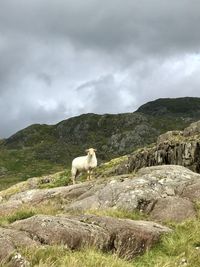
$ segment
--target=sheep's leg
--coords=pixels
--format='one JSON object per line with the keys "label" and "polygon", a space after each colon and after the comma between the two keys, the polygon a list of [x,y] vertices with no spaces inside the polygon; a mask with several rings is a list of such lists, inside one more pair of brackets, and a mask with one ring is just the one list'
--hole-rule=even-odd
{"label": "sheep's leg", "polygon": [[90,180],[90,170],[88,170],[87,173],[87,180]]}
{"label": "sheep's leg", "polygon": [[93,170],[90,170],[90,180],[92,180],[93,176],[92,178]]}
{"label": "sheep's leg", "polygon": [[73,185],[76,184],[75,179],[75,177],[73,175],[71,178]]}
{"label": "sheep's leg", "polygon": [[87,180],[92,180],[92,175],[93,171],[91,169],[86,172],[88,173]]}
{"label": "sheep's leg", "polygon": [[75,179],[77,177],[77,173],[78,175],[77,169],[72,167],[71,173],[72,175],[71,174],[71,179],[73,184],[76,184]]}

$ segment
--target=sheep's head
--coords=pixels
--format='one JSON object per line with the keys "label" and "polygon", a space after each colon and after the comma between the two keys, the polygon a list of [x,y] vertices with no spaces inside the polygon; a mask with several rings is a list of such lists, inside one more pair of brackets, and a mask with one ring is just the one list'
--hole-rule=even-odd
{"label": "sheep's head", "polygon": [[86,150],[86,153],[90,156],[94,155],[96,151],[96,149],[90,148]]}

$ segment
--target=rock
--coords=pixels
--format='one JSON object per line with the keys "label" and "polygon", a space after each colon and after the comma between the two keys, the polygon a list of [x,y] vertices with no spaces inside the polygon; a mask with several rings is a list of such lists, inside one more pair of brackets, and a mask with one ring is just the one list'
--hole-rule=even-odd
{"label": "rock", "polygon": [[9,266],[10,265],[13,267],[30,267],[30,263],[19,253],[18,252],[14,254],[9,262]]}
{"label": "rock", "polygon": [[195,122],[191,124],[190,125],[190,126],[184,129],[183,133],[184,137],[185,135],[186,137],[195,135],[200,134],[200,121],[196,121],[198,122]]}
{"label": "rock", "polygon": [[[20,208],[25,204],[31,204],[32,206],[36,206],[48,200],[55,201],[62,199],[63,207],[65,211],[75,213],[79,212],[82,213],[87,210],[112,208],[125,210],[129,212],[139,211],[151,214],[156,207],[156,202],[163,203],[161,199],[168,198],[169,196],[180,199],[180,205],[187,205],[191,206],[191,214],[185,211],[185,215],[181,217],[179,213],[174,213],[174,216],[177,214],[177,219],[174,217],[174,220],[179,220],[183,220],[194,213],[193,207],[193,202],[189,205],[188,201],[195,201],[199,199],[200,181],[200,175],[195,173],[184,167],[175,165],[164,165],[160,166],[154,166],[140,169],[137,174],[133,174],[109,177],[107,180],[103,179],[96,180],[91,182],[87,182],[70,186],[47,189],[35,189],[17,193],[0,203],[0,214],[5,215]],[[167,212],[157,219],[165,221],[169,219]],[[170,201],[165,203],[169,206],[169,210],[173,209],[176,210],[176,207]],[[184,199],[186,198],[190,199],[187,201]]]}
{"label": "rock", "polygon": [[106,229],[111,237],[112,245],[111,244],[112,251],[117,252],[118,255],[127,259],[131,259],[138,255],[143,253],[151,248],[160,238],[161,234],[168,233],[171,231],[168,227],[162,226],[156,223],[148,221],[136,221],[125,219],[117,219],[109,217],[100,217],[92,215],[85,215],[77,217],[85,222],[95,224]]}
{"label": "rock", "polygon": [[37,242],[31,239],[29,235],[27,233],[23,232],[13,229],[7,229],[0,227],[0,262],[8,260],[8,259],[17,249],[17,247],[22,246],[30,247],[32,246],[34,247],[39,245],[39,242]]}
{"label": "rock", "polygon": [[[126,210],[130,212],[138,210],[149,214],[153,213],[154,209],[159,208],[158,204],[162,205],[166,204],[166,210],[171,211],[171,215],[164,213],[157,219],[160,221],[166,221],[170,217],[176,221],[180,221],[194,216],[195,212],[193,207],[193,203],[185,199],[187,191],[187,188],[191,188],[193,184],[200,183],[200,175],[193,172],[181,166],[171,165],[164,165],[158,166],[144,168],[138,171],[137,175],[131,177],[132,179],[119,180],[117,177],[113,177],[114,182],[109,181],[100,187],[93,187],[91,193],[89,189],[87,194],[81,196],[70,204],[65,206],[66,211],[71,211],[82,212],[89,209],[105,209],[110,208]],[[184,207],[190,209],[190,211],[184,210]],[[173,218],[172,215],[172,210],[174,210]],[[176,204],[172,202],[178,200]],[[180,212],[175,212],[179,209],[180,207]],[[154,214],[157,214],[156,209]]]}
{"label": "rock", "polygon": [[197,181],[197,182],[184,188],[183,192],[182,197],[186,197],[186,198],[190,199],[190,200],[195,202],[196,201],[200,201],[200,181]]}
{"label": "rock", "polygon": [[179,138],[183,135],[183,132],[181,131],[169,131],[161,135],[157,138],[157,142],[158,144],[166,142],[174,141],[174,139]]}
{"label": "rock", "polygon": [[4,216],[11,213],[11,212],[16,210],[22,206],[22,203],[19,201],[10,201],[6,202],[0,203],[0,216]]}
{"label": "rock", "polygon": [[158,199],[151,213],[150,217],[152,220],[161,221],[171,221],[180,222],[186,219],[196,218],[195,217],[195,210],[191,201],[182,198],[176,197],[165,197],[167,198],[162,198]]}
{"label": "rock", "polygon": [[59,245],[63,244],[66,247],[70,249],[79,249],[85,246],[94,246],[99,249],[107,250],[109,246],[109,237],[104,229],[96,225],[91,224],[87,224],[77,220],[74,220],[64,216],[52,216],[38,215],[25,220],[14,222],[11,227],[19,230],[28,232],[34,240],[38,240],[41,244],[54,245]]}
{"label": "rock", "polygon": [[29,204],[29,202],[32,206],[36,206],[41,203],[51,199],[51,200],[55,199],[62,198],[66,201],[64,202],[69,202],[73,199],[77,198],[81,195],[87,192],[93,186],[89,183],[83,183],[81,184],[73,185],[65,187],[60,187],[48,189],[37,189],[27,190],[17,193],[14,194],[3,199],[3,202],[1,199],[0,208],[0,215],[5,215],[20,208],[21,207],[25,204]]}
{"label": "rock", "polygon": [[115,252],[120,256],[130,259],[138,255],[151,248],[159,239],[162,234],[170,232],[169,228],[160,225],[153,222],[125,220],[108,217],[101,217],[90,215],[77,216],[67,217],[63,215],[61,216],[50,216],[38,215],[24,220],[13,223],[11,227],[18,230],[28,232],[33,237],[38,239],[41,244],[56,245],[61,245],[61,244],[70,249],[79,249],[86,246],[86,247],[91,246],[104,251],[110,251]]}
{"label": "rock", "polygon": [[200,136],[200,121],[193,123],[182,132],[180,131],[170,131],[166,133],[159,136],[157,140],[157,144],[152,147],[148,148],[140,149],[129,155],[128,162],[121,163],[116,170],[117,174],[119,169],[122,175],[121,169],[125,171],[122,173],[128,173],[139,170],[141,168],[149,166],[163,165],[167,164],[174,165],[181,165],[187,167],[196,172],[200,173],[200,144],[199,140]]}

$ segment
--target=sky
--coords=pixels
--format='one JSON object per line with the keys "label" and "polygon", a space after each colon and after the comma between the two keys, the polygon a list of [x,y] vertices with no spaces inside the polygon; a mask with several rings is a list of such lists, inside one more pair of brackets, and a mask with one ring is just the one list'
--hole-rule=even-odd
{"label": "sky", "polygon": [[89,112],[101,114],[110,113],[133,112],[141,105],[156,98],[192,96],[200,97],[200,36],[199,32],[200,18],[200,0],[177,0],[173,1],[147,0],[50,0],[0,0],[0,138],[4,138],[33,123],[42,123],[53,124],[70,117]]}

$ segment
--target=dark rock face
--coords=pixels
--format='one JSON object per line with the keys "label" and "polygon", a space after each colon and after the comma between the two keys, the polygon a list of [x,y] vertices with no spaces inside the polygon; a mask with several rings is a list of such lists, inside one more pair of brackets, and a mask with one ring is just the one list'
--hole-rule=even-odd
{"label": "dark rock face", "polygon": [[124,220],[107,217],[101,217],[90,215],[86,215],[74,217],[58,216],[59,217],[51,216],[46,216],[40,215],[24,220],[13,223],[11,227],[18,230],[28,232],[31,236],[33,238],[43,244],[53,245],[58,244],[63,244],[70,249],[79,249],[85,246],[92,246],[102,250],[115,252],[120,256],[130,259],[142,253],[153,246],[159,239],[161,234],[170,232],[169,228],[160,225],[153,222]]}
{"label": "dark rock face", "polygon": [[180,131],[170,131],[158,137],[156,145],[150,148],[145,148],[135,152],[129,156],[128,162],[119,166],[115,173],[129,173],[137,170],[143,167],[161,165],[165,164],[179,165],[184,166],[198,173],[200,172],[200,121],[197,122],[193,123],[182,132]]}

